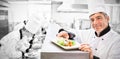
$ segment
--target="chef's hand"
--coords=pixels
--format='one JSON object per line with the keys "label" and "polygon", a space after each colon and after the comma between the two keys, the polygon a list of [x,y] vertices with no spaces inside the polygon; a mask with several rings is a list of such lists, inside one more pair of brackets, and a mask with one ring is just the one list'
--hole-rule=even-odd
{"label": "chef's hand", "polygon": [[80,50],[85,52],[89,52],[89,55],[90,59],[94,59],[93,58],[92,50],[89,44],[81,44],[79,48]]}
{"label": "chef's hand", "polygon": [[62,31],[56,35],[58,36],[56,37],[62,37],[66,39],[70,38],[69,37],[68,33],[66,31]]}

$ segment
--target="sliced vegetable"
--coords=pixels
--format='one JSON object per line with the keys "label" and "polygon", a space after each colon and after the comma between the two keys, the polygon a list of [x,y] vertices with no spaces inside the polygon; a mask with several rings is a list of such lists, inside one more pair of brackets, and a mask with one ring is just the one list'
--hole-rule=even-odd
{"label": "sliced vegetable", "polygon": [[73,40],[68,40],[61,38],[59,39],[57,39],[57,43],[63,46],[74,46],[75,45],[75,41]]}

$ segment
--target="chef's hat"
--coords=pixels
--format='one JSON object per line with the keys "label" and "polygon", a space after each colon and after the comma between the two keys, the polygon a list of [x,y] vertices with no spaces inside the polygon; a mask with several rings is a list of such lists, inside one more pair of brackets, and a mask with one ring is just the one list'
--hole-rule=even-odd
{"label": "chef's hat", "polygon": [[89,10],[89,16],[96,13],[101,12],[103,12],[107,14],[106,12],[107,12],[105,8],[105,7],[100,6],[100,7],[93,8],[93,10]]}
{"label": "chef's hat", "polygon": [[29,18],[29,19],[26,25],[25,26],[26,29],[33,34],[37,33],[41,25],[40,24],[40,20],[35,18],[36,17],[33,17]]}
{"label": "chef's hat", "polygon": [[88,0],[88,4],[89,14],[90,15],[100,12],[102,12],[106,13],[107,12],[105,6],[105,1],[103,0]]}

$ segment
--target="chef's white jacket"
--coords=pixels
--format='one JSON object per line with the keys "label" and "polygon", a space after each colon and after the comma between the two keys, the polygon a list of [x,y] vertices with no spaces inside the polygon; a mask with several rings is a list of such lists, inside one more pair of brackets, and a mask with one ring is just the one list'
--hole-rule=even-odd
{"label": "chef's white jacket", "polygon": [[120,59],[120,35],[111,29],[111,30],[102,36],[101,37],[97,37],[95,34],[95,31],[92,29],[88,29],[90,30],[71,30],[69,31],[75,33],[76,37],[75,36],[75,40],[81,43],[86,43],[90,44],[91,48],[92,46],[93,54],[101,59]]}
{"label": "chef's white jacket", "polygon": [[[26,39],[28,38],[24,39],[26,40],[20,39],[20,34],[19,30],[18,30],[11,32],[5,36],[0,40],[0,44],[2,45],[0,48],[0,59],[10,59],[8,58],[13,59],[21,59],[22,57],[22,51],[27,49],[29,46],[29,40]],[[41,46],[37,38],[35,38],[33,42],[32,48],[40,48]],[[27,42],[26,43],[26,41],[27,41]],[[19,43],[20,43],[20,44],[19,45]],[[21,44],[22,44],[22,45],[21,46]]]}
{"label": "chef's white jacket", "polygon": [[21,51],[17,50],[16,46],[17,48],[17,44],[20,39],[20,35],[19,31],[14,31],[10,33],[5,36],[0,40],[0,44],[3,46],[0,47],[0,51],[1,53],[0,54],[6,55],[4,56],[0,56],[0,59],[3,58],[3,59],[6,58],[16,58],[16,59],[21,57],[22,55]]}

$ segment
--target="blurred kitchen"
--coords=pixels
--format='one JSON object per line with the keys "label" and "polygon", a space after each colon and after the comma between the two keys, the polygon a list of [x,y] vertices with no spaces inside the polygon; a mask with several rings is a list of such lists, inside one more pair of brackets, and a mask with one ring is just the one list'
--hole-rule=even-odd
{"label": "blurred kitchen", "polygon": [[[8,33],[14,30],[16,30],[17,26],[18,25],[23,22],[29,20],[28,17],[30,17],[32,15],[41,21],[41,23],[40,34],[43,40],[44,40],[45,36],[47,32],[48,27],[50,23],[55,23],[66,29],[78,29],[76,30],[83,29],[81,30],[85,29],[89,29],[91,28],[90,24],[89,15],[89,7],[88,2],[89,4],[88,0],[0,0],[0,38],[1,38]],[[113,29],[120,34],[120,0],[105,0],[105,4],[104,5],[107,9],[108,10],[107,13],[109,14],[110,18],[110,27],[111,25]]]}
{"label": "blurred kitchen", "polygon": [[[48,25],[50,22],[54,22],[67,29],[69,28],[80,29],[87,29],[91,28],[90,25],[90,21],[88,15],[89,11],[88,13],[89,7],[88,9],[88,4],[87,0],[70,0],[72,1],[66,0],[0,0],[0,38],[1,38],[8,33],[14,30],[16,25],[24,21],[25,20],[29,20],[27,19],[30,15],[34,14],[34,16],[41,20],[41,23],[43,23],[41,28],[43,29],[40,29],[46,33],[46,28],[47,30]],[[111,20],[110,23],[111,25],[114,29],[115,30],[119,33],[120,33],[120,10],[119,12],[120,8],[120,0],[105,0],[105,6],[108,10],[108,12],[107,12],[110,16]]]}

